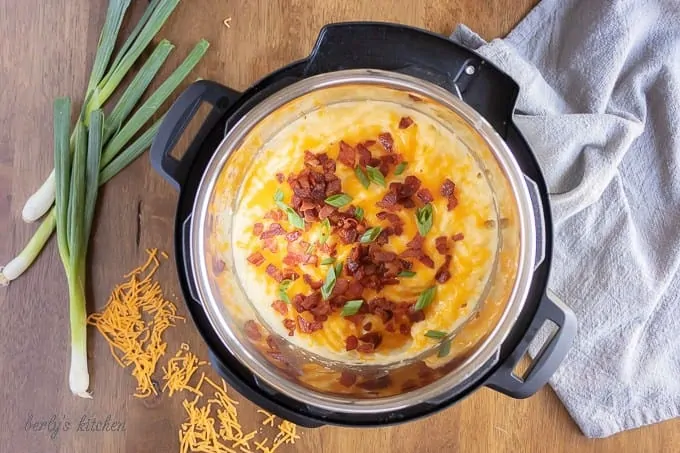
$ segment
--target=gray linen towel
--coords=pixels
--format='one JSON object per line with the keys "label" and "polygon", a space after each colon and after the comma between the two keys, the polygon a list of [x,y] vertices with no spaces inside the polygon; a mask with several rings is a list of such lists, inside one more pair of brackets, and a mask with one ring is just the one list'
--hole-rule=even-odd
{"label": "gray linen towel", "polygon": [[454,40],[480,53],[514,78],[522,88],[514,119],[537,155],[547,179],[556,224],[554,264],[549,287],[576,311],[579,322],[578,336],[570,353],[550,383],[586,436],[603,438],[616,432],[680,416],[680,172],[680,2],[676,0],[544,0],[504,39],[488,43],[462,25],[451,35]]}

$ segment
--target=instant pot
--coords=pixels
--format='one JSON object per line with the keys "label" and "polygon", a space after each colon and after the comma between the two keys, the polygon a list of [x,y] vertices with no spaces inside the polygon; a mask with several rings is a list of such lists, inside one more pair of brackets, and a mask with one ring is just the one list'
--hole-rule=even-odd
{"label": "instant pot", "polygon": [[[552,228],[547,190],[536,159],[511,118],[520,88],[511,78],[473,52],[435,34],[405,26],[382,23],[343,23],[324,26],[310,55],[272,73],[242,93],[210,81],[198,81],[187,88],[166,115],[151,148],[152,166],[180,192],[175,224],[175,256],[180,282],[187,306],[210,351],[212,364],[232,387],[263,408],[301,426],[313,427],[323,425],[373,426],[402,422],[429,415],[458,401],[483,385],[516,398],[529,397],[548,381],[567,352],[577,329],[574,314],[546,289],[552,252]],[[238,204],[240,180],[259,151],[283,126],[322,105],[369,99],[396,103],[437,120],[442,127],[452,128],[482,167],[504,224],[496,226],[500,238],[496,273],[489,279],[485,299],[466,322],[448,338],[451,350],[443,359],[434,349],[429,356],[387,366],[365,366],[326,362],[294,347],[262,323],[240,284],[228,245],[216,243],[215,236],[230,236],[231,216]],[[177,141],[200,106],[207,103],[213,106],[184,155],[179,160],[171,155]],[[554,327],[527,371],[518,374],[514,369],[546,322]],[[248,335],[253,323],[257,323],[257,335]]]}

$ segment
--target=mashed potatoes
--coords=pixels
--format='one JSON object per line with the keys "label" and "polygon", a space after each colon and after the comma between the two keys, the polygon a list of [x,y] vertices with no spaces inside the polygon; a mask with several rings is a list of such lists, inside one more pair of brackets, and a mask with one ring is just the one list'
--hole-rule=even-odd
{"label": "mashed potatoes", "polygon": [[[484,298],[489,276],[496,263],[500,222],[487,179],[474,157],[455,134],[429,117],[395,103],[372,101],[354,101],[321,107],[285,127],[267,143],[247,171],[239,195],[233,219],[232,238],[235,269],[247,296],[269,328],[299,347],[327,359],[351,363],[387,364],[412,358],[436,346],[474,314],[480,300]],[[354,148],[364,143],[374,159],[394,153],[403,164],[390,166],[381,185],[379,176],[366,188],[354,168],[336,161],[334,173],[341,182],[341,193],[351,198],[339,211],[362,209],[360,233],[348,244],[338,234],[339,226],[332,224],[329,231],[320,219],[307,220],[305,228],[295,227],[287,213],[279,211],[275,198],[278,191],[281,203],[293,207],[293,191],[287,177],[295,178],[305,167],[305,151],[338,159],[341,141]],[[334,264],[343,263],[344,267],[337,279],[356,280],[348,267],[354,249],[375,243],[375,239],[362,245],[360,238],[367,228],[391,228],[394,223],[378,217],[380,212],[391,212],[399,217],[403,232],[390,235],[380,250],[393,253],[410,265],[397,276],[398,283],[378,288],[365,288],[359,297],[353,297],[354,305],[360,304],[359,313],[343,317],[344,300],[326,315],[314,317],[309,311],[298,313],[300,297],[320,292],[318,282],[326,282]],[[417,196],[411,197],[415,206],[386,209],[384,201],[392,182],[403,183],[408,176],[415,176],[432,196],[432,225],[424,236],[422,250],[432,261],[431,265],[406,253],[410,242],[419,235],[416,211],[427,204]],[[396,306],[407,306],[411,321],[403,328],[390,313],[368,309],[376,299],[384,299]],[[450,208],[448,196],[442,195],[442,185],[448,179],[455,184],[456,207]],[[375,340],[372,348],[353,347],[348,338]],[[317,258],[298,263],[289,259],[291,250]],[[433,298],[422,310],[413,310],[430,287]],[[285,232],[263,239],[261,235],[278,223]],[[394,143],[389,151],[378,138],[387,132]],[[449,250],[443,253],[437,248],[437,238],[443,238]],[[443,266],[449,271],[450,279],[439,278]],[[300,324],[316,322],[313,333]],[[450,263],[446,266],[446,255],[450,255]]]}

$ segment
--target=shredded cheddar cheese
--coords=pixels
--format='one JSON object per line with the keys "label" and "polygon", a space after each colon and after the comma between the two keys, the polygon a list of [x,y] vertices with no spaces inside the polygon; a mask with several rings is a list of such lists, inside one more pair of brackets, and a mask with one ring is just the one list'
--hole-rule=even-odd
{"label": "shredded cheddar cheese", "polygon": [[120,365],[125,368],[132,365],[132,374],[137,381],[136,397],[145,398],[158,393],[152,381],[152,376],[160,359],[165,353],[167,344],[161,337],[167,328],[175,325],[175,321],[184,318],[176,315],[176,305],[164,297],[160,284],[152,278],[160,265],[157,249],[149,249],[146,263],[125,275],[129,280],[115,287],[104,309],[99,313],[93,313],[88,318],[88,323],[95,326],[108,342],[113,356]]}
{"label": "shredded cheddar cheese", "polygon": [[168,361],[167,366],[162,367],[164,374],[163,379],[165,382],[162,391],[169,390],[169,396],[172,397],[175,392],[181,390],[188,390],[196,393],[202,395],[199,390],[187,385],[192,377],[198,369],[199,366],[206,365],[207,361],[200,361],[197,356],[190,351],[188,344],[183,343],[175,356]]}
{"label": "shredded cheddar cheese", "polygon": [[[115,287],[105,307],[101,312],[90,315],[88,323],[95,326],[108,342],[113,357],[122,368],[129,368],[132,364],[132,374],[138,383],[134,396],[143,398],[159,393],[151,379],[167,349],[167,343],[162,339],[163,333],[179,319],[185,320],[176,314],[177,309],[174,303],[165,299],[160,284],[152,279],[160,264],[158,255],[167,259],[167,254],[151,248],[145,263],[124,276],[128,280]],[[240,423],[237,406],[239,402],[229,396],[227,385],[223,379],[218,384],[201,371],[196,384],[191,383],[201,367],[207,365],[207,361],[200,360],[190,349],[188,344],[182,343],[176,353],[161,368],[163,385],[161,391],[171,397],[181,392],[191,393],[195,396],[182,402],[187,418],[178,431],[180,452],[227,453],[273,453],[283,444],[293,444],[299,437],[296,432],[296,425],[282,419],[272,443],[268,444],[269,438],[257,441],[258,430],[246,432]],[[257,410],[266,417],[262,424],[274,427],[276,417],[264,410]]]}

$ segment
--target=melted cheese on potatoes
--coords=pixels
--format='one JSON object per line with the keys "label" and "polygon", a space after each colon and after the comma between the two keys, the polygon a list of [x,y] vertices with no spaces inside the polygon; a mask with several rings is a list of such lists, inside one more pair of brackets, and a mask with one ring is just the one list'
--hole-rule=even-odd
{"label": "melted cheese on potatoes", "polygon": [[[429,330],[451,333],[472,316],[482,298],[496,259],[498,244],[498,222],[493,193],[478,162],[456,135],[428,116],[394,103],[374,101],[340,103],[322,107],[286,126],[265,145],[247,171],[239,195],[233,220],[232,239],[235,267],[242,286],[264,322],[294,345],[328,359],[351,363],[385,364],[410,359],[438,345],[442,341],[425,335]],[[351,335],[360,336],[366,332],[359,326],[343,317],[339,311],[330,314],[320,330],[305,334],[298,328],[291,337],[283,323],[286,318],[295,320],[298,316],[293,305],[289,303],[286,317],[271,307],[273,302],[279,298],[279,283],[266,273],[267,264],[272,264],[281,269],[290,267],[282,263],[287,253],[285,236],[275,236],[279,250],[273,252],[263,247],[262,239],[253,234],[253,224],[264,223],[265,230],[272,221],[264,216],[275,207],[274,195],[277,190],[283,191],[285,203],[291,204],[292,191],[286,181],[280,183],[274,175],[298,174],[304,168],[304,152],[323,153],[337,160],[340,140],[351,145],[377,139],[378,135],[388,131],[394,139],[394,152],[402,155],[408,167],[397,177],[392,170],[385,178],[387,185],[394,181],[403,182],[406,176],[416,176],[434,197],[432,227],[425,237],[424,251],[435,261],[433,269],[412,258],[414,277],[400,279],[400,284],[387,286],[378,293],[365,289],[364,300],[379,296],[395,301],[413,302],[429,287],[436,286],[436,294],[431,304],[424,309],[425,319],[413,324],[409,334],[386,332],[380,316],[367,314],[362,324],[371,323],[371,330],[381,332],[383,336],[380,346],[373,352],[346,351],[346,338]],[[375,216],[383,209],[376,205],[387,192],[387,188],[374,183],[365,189],[351,168],[337,161],[336,175],[341,179],[343,192],[352,197],[352,204],[363,209],[368,226],[390,226]],[[418,233],[415,209],[402,209],[396,212],[404,224],[404,234],[390,237],[384,249],[400,254],[406,250],[406,244]],[[441,285],[435,281],[435,273],[445,258],[435,249],[435,237],[451,236],[463,233],[464,240],[449,242],[452,258],[450,266],[451,278]],[[306,273],[316,280],[324,280],[330,266],[318,264],[300,264],[291,268],[301,275]],[[449,212],[446,198],[439,193],[446,177],[454,182],[458,205]],[[313,244],[322,236],[321,222],[314,222],[307,231],[301,231],[300,239]],[[328,243],[337,243],[337,260],[345,262],[354,244],[345,244],[333,235]],[[313,290],[300,277],[289,286],[287,293],[291,298],[298,293],[309,294]],[[247,257],[259,251],[266,261],[258,267],[248,262]],[[401,117],[410,117],[414,123],[403,130],[398,127]],[[285,217],[279,223],[288,231],[294,230]],[[377,144],[372,149],[385,151]],[[320,261],[325,256],[317,251]]]}

